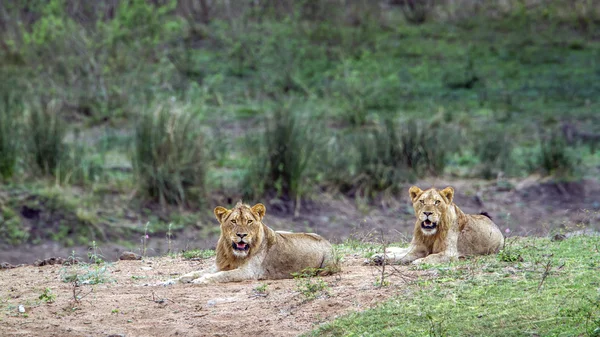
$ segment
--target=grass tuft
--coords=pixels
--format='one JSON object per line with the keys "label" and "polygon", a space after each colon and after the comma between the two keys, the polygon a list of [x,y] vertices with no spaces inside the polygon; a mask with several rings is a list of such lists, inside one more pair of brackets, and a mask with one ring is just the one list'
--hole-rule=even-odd
{"label": "grass tuft", "polygon": [[174,204],[183,205],[193,200],[202,202],[205,195],[205,189],[206,159],[204,153],[204,142],[199,123],[195,116],[186,111],[161,106],[152,111],[141,114],[135,128],[135,142],[133,156],[134,169],[139,186],[149,196],[162,204]]}
{"label": "grass tuft", "polygon": [[266,194],[275,192],[280,197],[296,200],[306,192],[304,181],[311,179],[306,175],[318,141],[316,127],[309,121],[307,117],[303,117],[302,112],[294,102],[290,101],[280,108],[275,108],[270,115],[265,118],[264,125],[264,132],[256,138],[249,139],[247,151],[251,156],[248,169],[244,179],[245,197],[251,199],[256,199]]}
{"label": "grass tuft", "polygon": [[27,120],[27,127],[29,140],[30,150],[36,165],[45,175],[56,175],[60,162],[64,159],[68,152],[68,147],[64,141],[66,133],[66,124],[60,115],[61,105],[58,101],[52,101],[46,102],[42,99],[40,103],[30,106],[29,111],[29,117]]}
{"label": "grass tuft", "polygon": [[9,93],[5,93],[0,99],[0,177],[7,179],[13,176],[19,155],[19,140],[21,136],[19,133],[20,127],[19,119],[24,109],[21,101]]}

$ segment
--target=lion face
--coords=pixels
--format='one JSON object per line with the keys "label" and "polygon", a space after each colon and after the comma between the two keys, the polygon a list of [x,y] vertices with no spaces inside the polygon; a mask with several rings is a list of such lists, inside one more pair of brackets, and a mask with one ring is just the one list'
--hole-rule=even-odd
{"label": "lion face", "polygon": [[239,203],[233,209],[229,210],[220,206],[215,208],[214,213],[221,226],[221,239],[230,241],[233,254],[237,257],[244,258],[251,254],[255,246],[257,250],[262,240],[262,220],[265,214],[266,210],[264,205],[259,203],[252,207]]}
{"label": "lion face", "polygon": [[415,186],[412,186],[409,191],[416,217],[417,217],[421,232],[427,236],[436,234],[438,231],[438,226],[445,214],[449,206],[452,202],[454,191],[452,187],[448,187],[440,191],[433,188],[424,191]]}

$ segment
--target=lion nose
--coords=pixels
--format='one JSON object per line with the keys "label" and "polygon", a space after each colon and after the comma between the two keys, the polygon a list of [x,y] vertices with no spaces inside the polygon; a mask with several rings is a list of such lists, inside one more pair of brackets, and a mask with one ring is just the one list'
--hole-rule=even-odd
{"label": "lion nose", "polygon": [[432,212],[422,212],[427,216],[431,215],[434,213]]}
{"label": "lion nose", "polygon": [[236,235],[241,238],[243,239],[244,237],[248,235],[249,234],[243,233],[237,233]]}

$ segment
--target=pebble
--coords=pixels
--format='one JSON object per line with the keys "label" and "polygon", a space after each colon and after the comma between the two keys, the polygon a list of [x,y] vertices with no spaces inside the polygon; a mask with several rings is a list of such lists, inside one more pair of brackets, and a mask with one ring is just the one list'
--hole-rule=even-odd
{"label": "pebble", "polygon": [[26,311],[24,306],[23,305],[19,305],[18,308],[19,313],[25,313],[25,311]]}
{"label": "pebble", "polygon": [[127,251],[126,251],[122,253],[119,258],[121,260],[141,260],[142,258],[141,256],[135,253]]}

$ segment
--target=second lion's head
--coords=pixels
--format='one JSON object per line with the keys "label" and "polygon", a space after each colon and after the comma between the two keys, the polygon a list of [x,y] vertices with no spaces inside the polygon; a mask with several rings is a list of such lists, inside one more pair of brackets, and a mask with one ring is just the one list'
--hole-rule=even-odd
{"label": "second lion's head", "polygon": [[454,194],[454,190],[451,186],[439,191],[437,189],[433,188],[423,191],[418,186],[412,186],[409,190],[410,196],[416,216],[418,220],[416,225],[420,227],[421,232],[426,236],[432,235],[436,234],[439,230],[443,230],[446,224],[442,223],[446,220],[446,216],[449,207],[452,203]]}
{"label": "second lion's head", "polygon": [[249,256],[254,250],[258,250],[264,238],[262,219],[265,215],[266,209],[264,205],[260,203],[251,207],[240,202],[233,208],[229,210],[224,207],[219,206],[215,208],[214,213],[221,226],[221,241],[229,245],[232,253],[237,257],[243,258]]}

